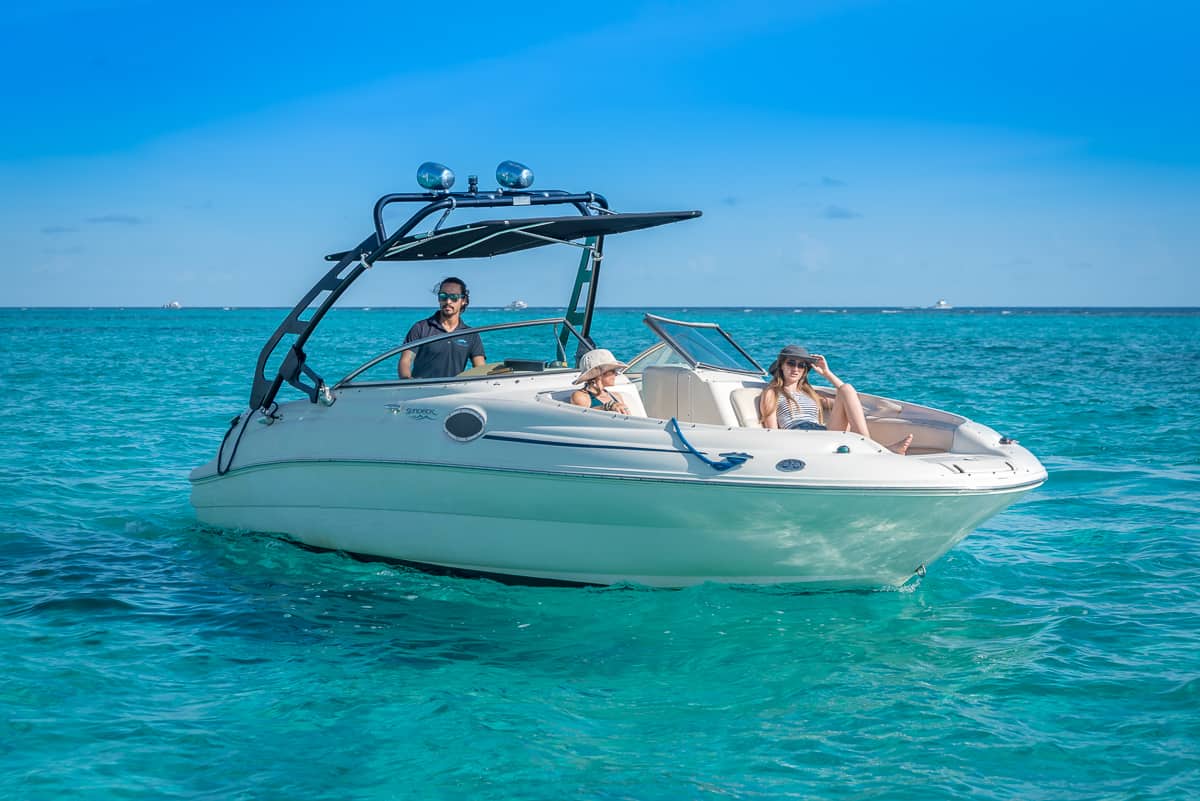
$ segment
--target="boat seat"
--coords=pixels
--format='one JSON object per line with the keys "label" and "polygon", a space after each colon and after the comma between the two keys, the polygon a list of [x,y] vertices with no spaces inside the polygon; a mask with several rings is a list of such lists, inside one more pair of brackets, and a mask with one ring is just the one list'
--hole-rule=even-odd
{"label": "boat seat", "polygon": [[758,401],[763,389],[757,387],[735,389],[731,392],[730,400],[739,423],[743,427],[760,427]]}
{"label": "boat seat", "polygon": [[625,376],[619,374],[615,383],[610,392],[620,398],[629,410],[629,416],[647,417],[648,415],[637,387]]}
{"label": "boat seat", "polygon": [[[622,375],[618,375],[616,383],[609,391],[625,404],[629,411],[628,417],[648,417],[647,413],[637,388],[630,380]],[[546,398],[565,403],[570,403],[572,394],[579,388],[574,387],[539,394],[538,398]]]}
{"label": "boat seat", "polygon": [[[730,393],[733,389],[746,387],[746,380],[730,378],[729,374],[701,369],[693,369],[684,365],[649,365],[643,370],[642,392],[648,414],[652,417],[665,419],[673,417],[683,422],[701,423],[733,427],[741,425],[730,401]],[[749,389],[754,392],[761,391],[761,384],[755,380]]]}
{"label": "boat seat", "polygon": [[[876,416],[878,412],[895,413],[903,409],[899,404],[881,399],[873,399],[870,403],[872,411],[865,414],[872,440],[881,443],[897,442],[908,434],[914,434],[914,446],[919,439],[921,446],[936,450],[946,450],[950,448],[952,432],[929,431],[910,420],[901,418]],[[730,401],[742,427],[758,427],[758,402],[762,389],[758,387],[735,389],[731,394]]]}

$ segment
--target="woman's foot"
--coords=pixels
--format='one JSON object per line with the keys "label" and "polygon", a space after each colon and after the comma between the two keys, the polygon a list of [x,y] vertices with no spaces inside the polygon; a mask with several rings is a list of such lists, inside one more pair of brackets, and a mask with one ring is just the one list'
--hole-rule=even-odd
{"label": "woman's foot", "polygon": [[909,448],[913,440],[913,435],[909,434],[905,436],[905,437],[889,446],[887,447],[892,451],[900,455],[906,455]]}

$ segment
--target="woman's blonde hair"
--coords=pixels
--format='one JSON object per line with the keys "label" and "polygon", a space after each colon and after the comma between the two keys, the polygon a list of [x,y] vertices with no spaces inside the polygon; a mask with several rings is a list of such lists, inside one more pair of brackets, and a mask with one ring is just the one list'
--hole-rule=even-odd
{"label": "woman's blonde hair", "polygon": [[[771,390],[787,399],[789,404],[797,403],[795,399],[784,387],[782,368],[784,359],[782,354],[771,367],[770,374],[772,378],[766,389]],[[821,397],[809,382],[808,378],[812,364],[806,364],[797,386],[798,390],[808,395],[816,404],[818,412],[818,422],[824,425],[824,405]],[[760,403],[759,416],[759,422],[762,423],[765,416]]]}

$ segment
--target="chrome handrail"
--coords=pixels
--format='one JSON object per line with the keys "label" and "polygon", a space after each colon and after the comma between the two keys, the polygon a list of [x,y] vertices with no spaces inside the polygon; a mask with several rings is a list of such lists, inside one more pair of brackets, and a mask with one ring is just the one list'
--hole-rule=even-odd
{"label": "chrome handrail", "polygon": [[[412,350],[431,343],[463,335],[464,330],[457,329],[452,332],[446,332],[399,345],[368,361],[334,384],[333,389],[336,390],[348,385],[358,376],[379,364],[402,353],[406,350]],[[557,326],[562,325],[574,335],[577,339],[590,347],[593,343],[588,339],[584,338],[574,326],[564,318],[542,318],[533,320],[512,321],[481,326],[472,326],[465,330],[466,333],[477,334],[500,330],[549,325],[555,325],[555,343],[565,360],[565,351],[559,343],[557,335]],[[425,382],[442,383],[448,380],[459,380],[457,376],[424,379],[396,379],[407,383]],[[489,378],[489,376],[471,376],[461,379]]]}

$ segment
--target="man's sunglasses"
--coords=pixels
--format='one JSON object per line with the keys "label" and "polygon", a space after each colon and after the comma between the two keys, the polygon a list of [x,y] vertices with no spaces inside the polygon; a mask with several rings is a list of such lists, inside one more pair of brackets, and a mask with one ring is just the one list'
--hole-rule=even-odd
{"label": "man's sunglasses", "polygon": [[449,300],[454,301],[458,301],[465,297],[465,294],[461,293],[456,293],[438,292],[437,297],[439,301],[444,301]]}

